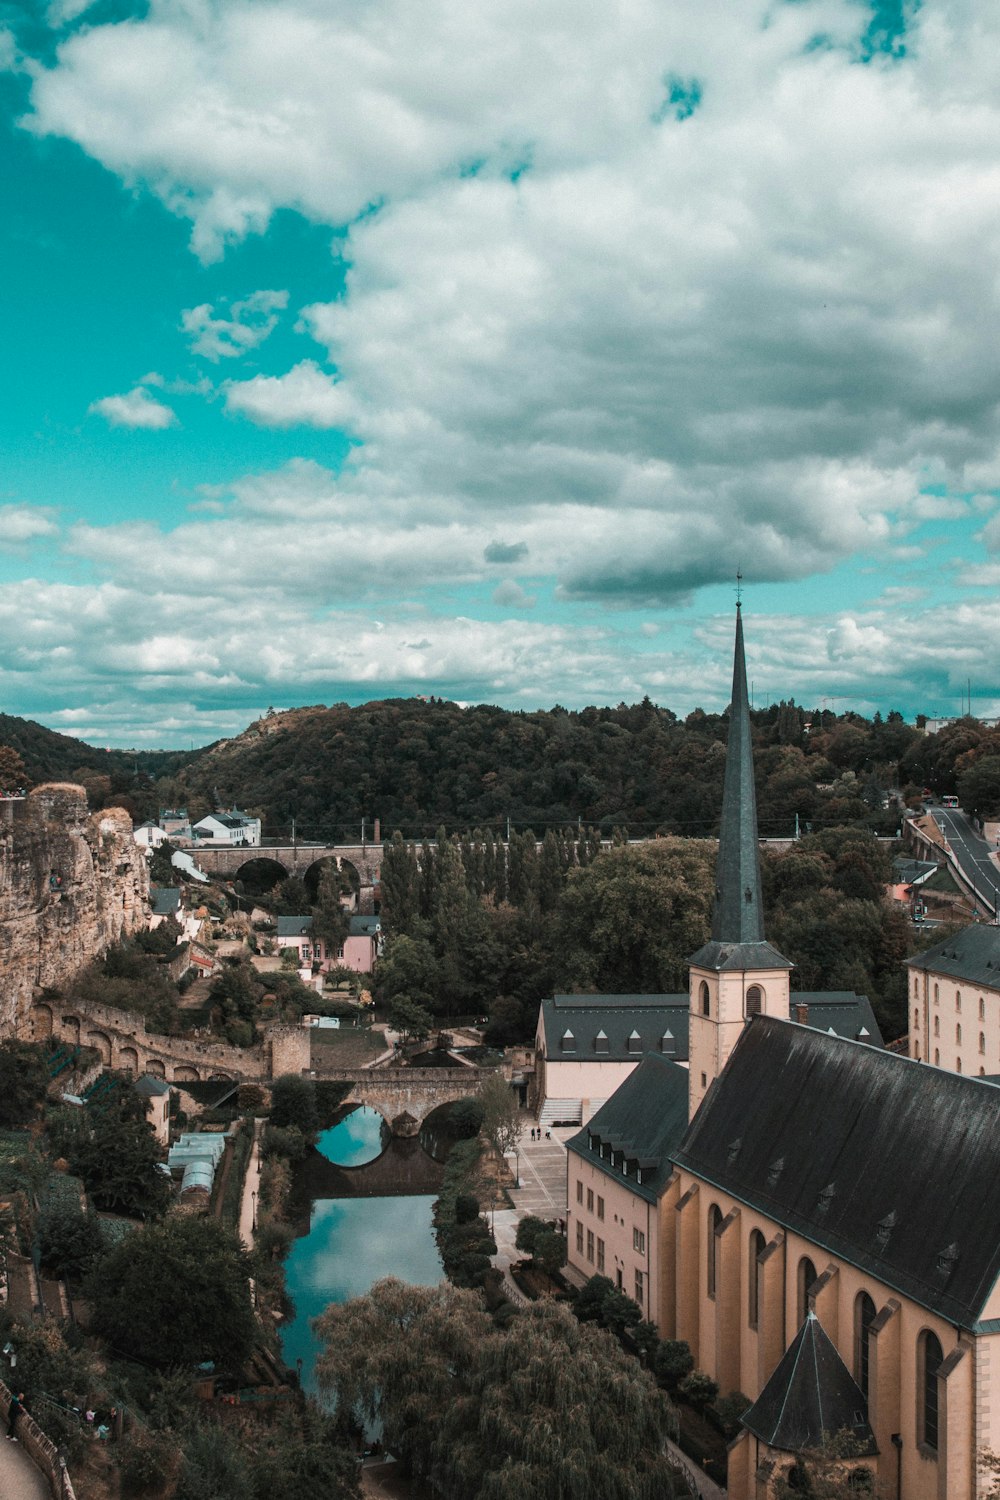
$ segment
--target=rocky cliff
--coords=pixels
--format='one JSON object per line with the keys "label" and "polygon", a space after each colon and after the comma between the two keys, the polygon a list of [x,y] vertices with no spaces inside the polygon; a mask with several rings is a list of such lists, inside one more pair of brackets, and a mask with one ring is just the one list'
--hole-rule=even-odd
{"label": "rocky cliff", "polygon": [[24,1023],[35,987],[62,984],[85,963],[104,952],[108,946],[146,925],[148,914],[148,872],[144,852],[133,842],[131,817],[119,808],[89,813],[84,788],[71,784],[47,784],[36,788],[21,802],[0,802],[0,1034],[8,1034]]}

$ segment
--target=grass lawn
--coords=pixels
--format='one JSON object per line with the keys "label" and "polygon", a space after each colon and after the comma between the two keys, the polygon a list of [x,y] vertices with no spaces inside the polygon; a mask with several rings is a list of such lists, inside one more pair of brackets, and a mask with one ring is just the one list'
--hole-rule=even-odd
{"label": "grass lawn", "polygon": [[351,1067],[364,1065],[386,1049],[385,1034],[380,1030],[343,1026],[339,1029],[316,1028],[311,1031],[312,1060],[313,1066],[320,1070],[324,1067]]}

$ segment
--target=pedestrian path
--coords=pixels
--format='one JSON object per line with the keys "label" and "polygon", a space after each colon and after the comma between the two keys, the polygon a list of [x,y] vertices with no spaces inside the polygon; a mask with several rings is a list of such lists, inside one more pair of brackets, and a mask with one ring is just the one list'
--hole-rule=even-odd
{"label": "pedestrian path", "polygon": [[0,1495],[5,1500],[51,1500],[49,1485],[27,1455],[22,1445],[0,1436]]}

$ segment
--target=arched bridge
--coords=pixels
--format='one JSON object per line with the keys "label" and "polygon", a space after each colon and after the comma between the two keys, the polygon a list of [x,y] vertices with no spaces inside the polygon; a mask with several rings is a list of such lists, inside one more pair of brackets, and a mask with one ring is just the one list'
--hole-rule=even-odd
{"label": "arched bridge", "polygon": [[303,877],[314,864],[329,860],[334,861],[339,869],[346,863],[357,871],[362,889],[372,888],[378,879],[382,853],[382,844],[339,845],[286,842],[233,846],[198,844],[182,847],[206,873],[236,880],[245,865],[260,860],[269,860],[281,866],[287,876]]}
{"label": "arched bridge", "polygon": [[356,1102],[378,1110],[395,1133],[415,1133],[423,1119],[440,1105],[477,1094],[483,1081],[496,1075],[496,1070],[463,1066],[452,1068],[380,1067],[382,1068],[328,1069],[317,1070],[316,1077],[351,1085],[344,1102]]}

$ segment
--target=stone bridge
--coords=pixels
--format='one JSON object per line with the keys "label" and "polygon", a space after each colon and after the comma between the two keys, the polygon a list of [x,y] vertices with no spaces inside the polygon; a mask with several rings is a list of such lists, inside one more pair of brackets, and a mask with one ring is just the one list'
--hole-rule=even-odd
{"label": "stone bridge", "polygon": [[378,879],[382,853],[382,844],[335,845],[287,842],[231,846],[198,844],[181,846],[206,873],[236,880],[245,865],[260,860],[269,860],[279,865],[288,876],[304,877],[313,866],[327,860],[333,861],[340,870],[346,863],[357,871],[362,891],[373,888]]}
{"label": "stone bridge", "polygon": [[265,1081],[281,1073],[300,1072],[309,1066],[309,1031],[295,1026],[270,1027],[262,1043],[252,1048],[237,1048],[218,1041],[147,1033],[143,1017],[114,1007],[50,997],[33,1001],[30,1018],[31,1039],[42,1042],[52,1039],[74,1046],[89,1047],[97,1051],[105,1067],[141,1076],[146,1073],[175,1083],[210,1080]]}
{"label": "stone bridge", "polygon": [[317,1078],[349,1084],[351,1089],[345,1096],[345,1103],[356,1102],[378,1110],[396,1135],[416,1134],[423,1119],[440,1105],[474,1095],[485,1080],[496,1075],[495,1069],[460,1066],[454,1068],[390,1066],[389,1067],[348,1069],[325,1068],[316,1071]]}

